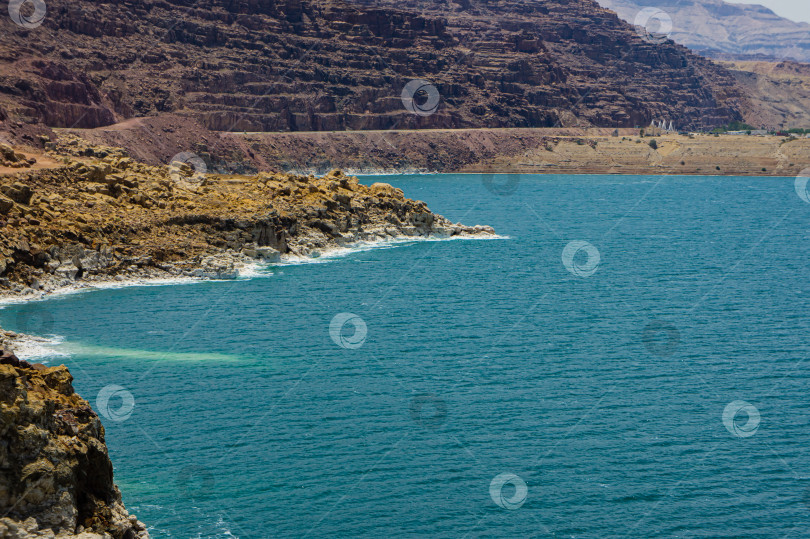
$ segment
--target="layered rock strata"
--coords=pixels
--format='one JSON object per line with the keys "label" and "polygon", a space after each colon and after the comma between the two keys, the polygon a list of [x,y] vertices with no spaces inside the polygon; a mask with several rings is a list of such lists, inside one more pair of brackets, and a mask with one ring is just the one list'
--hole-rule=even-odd
{"label": "layered rock strata", "polygon": [[[590,126],[630,127],[649,125],[651,118],[673,119],[677,128],[713,127],[740,118],[747,100],[728,71],[671,42],[647,42],[629,25],[591,0],[393,1],[233,0],[94,1],[49,0],[43,25],[32,29],[21,28],[8,17],[0,17],[0,116],[41,122],[54,127],[93,128],[135,117],[176,113],[188,115],[216,131],[310,131],[430,128]],[[401,97],[408,82],[421,78],[434,86],[441,102],[427,105],[425,93],[413,94],[421,113],[406,109]]]}

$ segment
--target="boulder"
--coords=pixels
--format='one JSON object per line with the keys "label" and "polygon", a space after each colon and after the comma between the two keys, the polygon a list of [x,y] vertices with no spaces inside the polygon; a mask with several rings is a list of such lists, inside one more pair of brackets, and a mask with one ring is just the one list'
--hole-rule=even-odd
{"label": "boulder", "polygon": [[22,204],[28,204],[32,198],[33,192],[29,186],[19,182],[16,182],[11,185],[7,185],[0,188],[1,191],[9,198],[15,202]]}
{"label": "boulder", "polygon": [[15,152],[11,147],[5,144],[0,144],[0,165],[15,168],[20,168],[27,167],[36,163],[36,159],[27,157],[23,154]]}
{"label": "boulder", "polygon": [[0,144],[0,158],[9,161],[15,160],[16,153],[11,147],[5,144]]}
{"label": "boulder", "polygon": [[0,195],[0,214],[7,214],[14,206],[14,201],[4,196]]}
{"label": "boulder", "polygon": [[114,262],[109,255],[98,251],[84,251],[81,256],[74,258],[74,265],[83,271],[97,272],[110,266]]}
{"label": "boulder", "polygon": [[267,262],[281,262],[281,253],[277,250],[270,247],[258,247],[255,252],[256,252],[256,257],[254,257]]}
{"label": "boulder", "polygon": [[54,274],[64,279],[72,281],[76,280],[76,278],[80,270],[76,265],[71,262],[69,263],[65,263],[60,265],[54,270]]}
{"label": "boulder", "polygon": [[369,187],[371,194],[377,197],[385,197],[404,198],[404,194],[402,190],[394,187],[389,184],[380,182],[376,182]]}
{"label": "boulder", "polygon": [[202,258],[200,268],[193,273],[196,276],[209,279],[235,279],[239,277],[239,272],[236,268],[234,258],[228,255],[213,255]]}

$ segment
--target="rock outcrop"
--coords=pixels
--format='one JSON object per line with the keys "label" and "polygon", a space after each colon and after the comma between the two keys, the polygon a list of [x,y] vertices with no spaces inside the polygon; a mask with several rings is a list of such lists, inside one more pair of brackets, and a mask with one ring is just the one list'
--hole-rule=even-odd
{"label": "rock outcrop", "polygon": [[744,116],[746,123],[753,126],[774,129],[805,128],[810,127],[810,65],[793,62],[765,62],[740,61],[724,63],[749,95],[753,106]]}
{"label": "rock outcrop", "polygon": [[[597,126],[628,127],[649,125],[651,118],[672,118],[679,128],[712,127],[740,119],[746,100],[728,71],[671,42],[648,43],[629,25],[591,0],[489,0],[485,2],[418,0],[378,0],[371,2],[292,0],[201,0],[192,4],[183,0],[149,1],[143,0],[79,2],[68,0],[49,0],[43,25],[33,29],[20,28],[7,17],[0,17],[0,106],[8,117],[38,120],[55,127],[94,128],[134,117],[175,113],[191,116],[213,131],[313,131],[415,128]],[[436,87],[440,100],[434,114],[411,114],[400,97],[407,83],[420,78]],[[423,93],[412,96],[421,104]]]}
{"label": "rock outcrop", "polygon": [[424,203],[405,198],[402,191],[383,183],[366,186],[337,170],[321,177],[266,173],[250,176],[204,174],[205,162],[201,157],[190,158],[188,163],[153,167],[134,161],[117,148],[96,148],[91,151],[77,145],[74,152],[94,157],[64,157],[65,164],[56,168],[0,176],[0,289],[17,294],[34,294],[66,286],[112,279],[171,277],[232,278],[238,275],[239,266],[252,261],[273,261],[282,256],[305,256],[334,247],[405,237],[441,237],[494,234],[490,227],[466,227],[432,213]]}
{"label": "rock outcrop", "polygon": [[0,516],[0,537],[7,539],[57,538],[62,539],[145,539],[149,537],[144,525],[127,512],[121,501],[121,495],[113,480],[113,469],[104,440],[104,429],[99,418],[87,402],[73,391],[71,375],[65,366],[49,367],[39,364],[30,364],[5,351],[0,351]]}
{"label": "rock outcrop", "polygon": [[29,158],[22,154],[15,151],[9,146],[5,144],[0,144],[0,166],[14,168],[27,168],[34,164],[37,160]]}

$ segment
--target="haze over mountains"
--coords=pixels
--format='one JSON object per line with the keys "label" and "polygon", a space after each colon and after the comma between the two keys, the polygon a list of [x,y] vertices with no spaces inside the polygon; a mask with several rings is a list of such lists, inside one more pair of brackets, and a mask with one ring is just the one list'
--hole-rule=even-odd
{"label": "haze over mountains", "polygon": [[[677,44],[645,41],[634,28],[592,0],[564,0],[459,2],[415,0],[356,3],[305,0],[95,1],[49,0],[46,21],[38,28],[24,30],[5,17],[0,24],[0,115],[42,122],[55,127],[97,127],[140,116],[174,113],[190,116],[212,130],[256,131],[492,127],[602,126],[617,127],[647,126],[654,119],[672,120],[679,129],[709,128],[742,119],[750,104],[731,73]],[[423,79],[435,87],[441,101],[435,109],[414,115],[403,106],[402,91],[413,79]]]}
{"label": "haze over mountains", "polygon": [[769,9],[761,5],[728,3],[721,0],[598,0],[601,5],[617,12],[621,18],[633,24],[639,12],[646,7],[657,8],[667,13],[673,22],[671,37],[674,41],[706,55],[723,59],[754,59],[793,60],[810,63],[810,23],[796,22],[779,16]]}

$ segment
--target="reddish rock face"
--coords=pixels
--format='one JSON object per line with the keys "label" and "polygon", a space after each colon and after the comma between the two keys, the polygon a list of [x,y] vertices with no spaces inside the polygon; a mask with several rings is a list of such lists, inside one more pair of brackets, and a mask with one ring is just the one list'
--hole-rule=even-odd
{"label": "reddish rock face", "polygon": [[[44,25],[24,30],[5,17],[0,18],[0,107],[14,116],[40,120],[55,127],[97,127],[135,116],[175,112],[193,116],[211,130],[247,131],[489,127],[537,127],[561,125],[647,126],[652,118],[670,118],[678,128],[708,127],[738,119],[745,100],[728,72],[672,43],[647,43],[632,28],[590,0],[497,0],[453,3],[433,0],[377,0],[370,2],[287,0],[217,0],[148,2],[143,0],[81,2],[49,0]],[[440,102],[425,114],[413,114],[403,105],[402,90],[412,79],[423,79],[436,87]]]}

